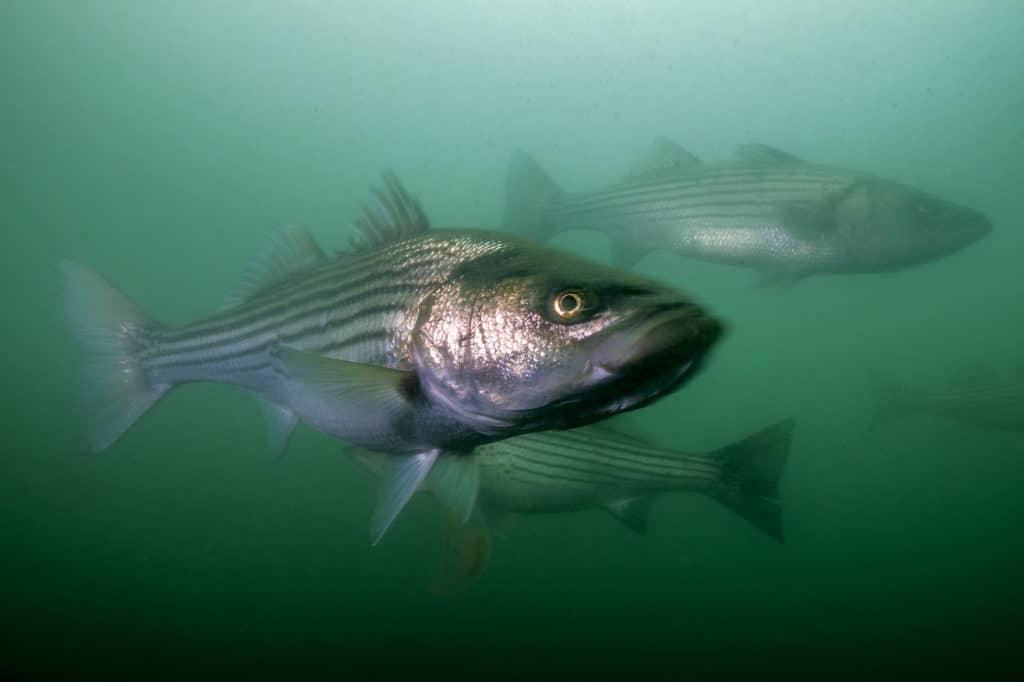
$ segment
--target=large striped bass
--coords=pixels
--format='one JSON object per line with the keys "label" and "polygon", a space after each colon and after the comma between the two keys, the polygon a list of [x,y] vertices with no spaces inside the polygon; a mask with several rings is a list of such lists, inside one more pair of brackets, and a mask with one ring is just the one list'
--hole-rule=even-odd
{"label": "large striped bass", "polygon": [[348,252],[328,258],[305,231],[289,228],[277,235],[249,272],[225,309],[205,319],[178,328],[157,324],[100,277],[81,266],[63,262],[67,308],[85,355],[80,394],[89,451],[105,449],[172,387],[189,382],[218,382],[242,386],[263,398],[280,450],[298,419],[351,444],[388,452],[393,457],[372,522],[372,538],[378,539],[435,463],[457,482],[467,510],[474,504],[478,482],[473,460],[460,456],[480,444],[535,430],[573,427],[648,403],[682,386],[721,332],[721,325],[680,293],[651,280],[586,261],[568,254],[497,234],[470,230],[431,230],[425,213],[392,176],[385,191],[377,192],[375,205],[356,225],[362,235]]}
{"label": "large striped bass", "polygon": [[808,163],[789,154],[759,144],[741,147],[734,162],[704,163],[670,140],[658,137],[646,159],[619,184],[592,192],[566,194],[526,152],[515,152],[508,171],[505,228],[540,239],[571,228],[603,231],[613,242],[613,257],[626,268],[653,249],[666,249],[687,257],[761,270],[767,281],[792,281],[815,273],[852,273],[894,270],[940,258],[969,245],[990,232],[991,224],[982,213],[943,200],[914,188],[858,171]]}
{"label": "large striped bass", "polygon": [[[650,503],[657,495],[682,492],[704,495],[731,510],[776,541],[783,541],[779,484],[790,449],[794,420],[789,418],[728,446],[706,453],[689,453],[653,445],[638,438],[597,425],[568,430],[527,434],[480,446],[470,455],[479,463],[480,489],[473,524],[455,527],[453,552],[458,563],[449,579],[468,578],[480,572],[491,548],[487,525],[508,515],[561,513],[603,508],[637,533],[647,532]],[[447,505],[451,500],[450,480],[432,473],[420,487]],[[349,454],[371,471],[380,472],[387,463],[387,455],[357,450]]]}

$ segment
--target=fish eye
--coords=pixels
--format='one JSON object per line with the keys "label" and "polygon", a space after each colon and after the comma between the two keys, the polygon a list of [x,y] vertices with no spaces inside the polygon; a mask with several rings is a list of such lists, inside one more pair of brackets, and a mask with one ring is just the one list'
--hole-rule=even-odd
{"label": "fish eye", "polygon": [[574,289],[569,289],[556,294],[552,299],[551,304],[551,308],[557,318],[561,320],[571,320],[577,318],[585,309],[585,298],[582,291]]}

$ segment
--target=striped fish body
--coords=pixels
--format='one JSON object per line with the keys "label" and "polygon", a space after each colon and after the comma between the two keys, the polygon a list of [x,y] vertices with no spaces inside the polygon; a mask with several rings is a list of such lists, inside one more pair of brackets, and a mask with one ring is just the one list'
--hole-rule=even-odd
{"label": "striped fish body", "polygon": [[377,196],[377,203],[357,225],[364,236],[349,252],[328,258],[305,230],[285,229],[272,240],[221,313],[184,327],[172,328],[155,323],[104,280],[81,266],[64,262],[66,306],[84,353],[80,402],[90,451],[108,447],[169,389],[188,382],[218,382],[241,386],[260,395],[270,419],[273,448],[280,453],[298,419],[352,445],[402,455],[386,480],[372,530],[377,540],[436,462],[451,471],[469,509],[477,493],[475,470],[456,463],[460,456],[479,444],[546,428],[569,428],[648,403],[684,385],[721,332],[721,325],[683,295],[653,281],[505,235],[469,230],[430,230],[425,214],[393,177]]}
{"label": "striped fish body", "polygon": [[660,248],[705,261],[763,269],[780,269],[793,272],[843,270],[852,267],[838,234],[822,231],[810,234],[791,229],[781,207],[788,205],[815,205],[858,180],[854,174],[809,164],[736,163],[702,164],[660,177],[641,179],[600,192],[570,195],[550,207],[543,217],[548,229],[593,229],[605,233],[616,244],[627,244],[641,254]]}
{"label": "striped fish body", "polygon": [[[779,482],[789,453],[794,422],[787,419],[719,450],[695,454],[653,445],[641,439],[600,426],[527,434],[479,446],[470,457],[479,470],[480,487],[477,504],[484,518],[514,514],[551,514],[602,508],[640,532],[646,527],[647,508],[653,497],[664,493],[687,492],[702,494],[726,506],[774,538],[781,539]],[[378,452],[351,451],[356,460],[373,471],[380,471],[384,460]],[[431,474],[422,487],[447,502],[446,482]]]}
{"label": "striped fish body", "polygon": [[1017,376],[996,376],[984,371],[980,376],[974,376],[939,389],[912,388],[895,382],[884,382],[876,387],[876,416],[889,418],[908,413],[919,413],[932,414],[956,421],[969,428],[1003,431],[1024,432],[1024,372],[1019,372]]}
{"label": "striped fish body", "polygon": [[[709,334],[697,342],[696,356],[717,333],[717,323],[708,323],[688,302],[653,283],[578,261],[566,254],[553,261],[551,251],[526,243],[472,231],[435,231],[363,253],[343,255],[302,270],[253,294],[243,303],[203,321],[175,329],[153,329],[135,356],[149,383],[168,386],[197,381],[232,383],[253,390],[274,404],[298,413],[308,422],[355,445],[398,452],[418,452],[432,447],[459,450],[514,433],[587,421],[649,398],[676,382],[679,368],[674,359],[638,385],[622,385],[622,393],[601,388],[590,406],[586,399],[587,378],[579,376],[595,364],[586,344],[595,335],[613,342],[617,329],[633,328],[632,315],[644,321],[650,315],[639,309],[669,310],[673,320],[684,307],[688,336]],[[347,417],[319,416],[323,393],[306,394],[310,383],[292,381],[292,367],[283,367],[276,354],[283,347],[330,359],[410,372],[408,391],[421,391],[418,411],[397,428],[380,429],[373,419],[367,432]],[[605,293],[628,286],[652,301],[620,310],[577,328],[536,322],[522,304],[547,297],[549,289],[581,290],[582,286]],[[535,285],[533,280],[547,269],[573,284]],[[531,264],[528,280],[517,274],[522,261]],[[561,414],[551,403],[572,401]],[[501,267],[511,262],[514,273],[503,273]]]}
{"label": "striped fish body", "polygon": [[[235,384],[254,391],[272,403],[288,407],[295,398],[272,352],[283,345],[328,358],[404,370],[412,366],[409,344],[423,299],[443,284],[468,257],[500,251],[505,244],[470,234],[434,233],[366,252],[340,255],[303,270],[260,291],[237,306],[189,326],[153,329],[139,355],[141,367],[154,383],[172,385],[198,381]],[[392,442],[377,443],[385,449],[407,449],[398,433]],[[422,443],[410,443],[412,450],[422,447]]]}
{"label": "striped fish body", "polygon": [[722,464],[711,455],[692,455],[650,445],[638,440],[616,436],[604,429],[586,427],[569,431],[547,431],[485,445],[476,450],[481,472],[480,504],[486,509],[523,514],[570,512],[603,507],[612,503],[670,492],[686,492],[711,493],[719,478]]}
{"label": "striped fish body", "polygon": [[618,185],[587,193],[565,194],[535,161],[523,152],[516,152],[509,169],[505,223],[508,228],[542,238],[570,228],[603,231],[613,243],[613,255],[621,265],[629,266],[651,250],[662,249],[705,261],[754,268],[782,279],[817,273],[867,272],[891,270],[933,260],[966,246],[988,233],[992,227],[983,214],[942,200],[916,189],[857,171],[809,163],[761,144],[742,147],[735,162],[703,163],[668,139],[657,139],[646,159]]}

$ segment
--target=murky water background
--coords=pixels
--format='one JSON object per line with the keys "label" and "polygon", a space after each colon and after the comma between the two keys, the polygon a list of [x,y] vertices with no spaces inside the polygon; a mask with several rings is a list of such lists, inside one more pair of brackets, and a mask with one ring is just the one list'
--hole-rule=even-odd
{"label": "murky water background", "polygon": [[[1019,433],[977,431],[924,415],[871,429],[870,377],[878,373],[912,383],[940,382],[957,370],[985,363],[1001,371],[1024,364],[1022,297],[1023,8],[1016,2],[549,2],[485,3],[197,2],[9,2],[0,7],[4,205],[2,259],[6,447],[0,461],[2,670],[25,676],[97,676],[127,666],[148,676],[349,676],[358,664],[466,674],[527,666],[567,675],[578,665],[668,666],[675,672],[797,669],[826,660],[835,673],[986,665],[1015,655],[1024,593],[1020,585],[1024,441]],[[76,353],[59,311],[55,258],[70,257],[98,269],[163,321],[183,322],[211,311],[273,228],[289,223],[306,226],[329,248],[344,248],[352,219],[385,168],[395,170],[439,225],[498,227],[508,158],[515,148],[529,149],[567,189],[584,189],[619,178],[658,133],[672,137],[704,159],[726,159],[738,143],[763,141],[810,160],[872,171],[985,211],[997,228],[986,240],[943,261],[894,274],[813,278],[785,289],[758,289],[752,273],[655,253],[636,266],[689,292],[729,321],[733,330],[693,385],[640,414],[651,439],[688,450],[716,447],[790,415],[799,421],[783,489],[787,545],[778,546],[708,500],[677,495],[656,502],[650,535],[638,538],[601,511],[522,519],[499,538],[487,573],[463,594],[440,599],[426,592],[443,534],[444,518],[430,500],[416,500],[376,549],[366,539],[375,483],[323,435],[301,428],[284,460],[271,463],[256,401],[229,387],[193,385],[172,393],[113,449],[96,457],[78,455],[71,389]],[[571,232],[554,242],[603,261],[610,245],[595,233]]]}

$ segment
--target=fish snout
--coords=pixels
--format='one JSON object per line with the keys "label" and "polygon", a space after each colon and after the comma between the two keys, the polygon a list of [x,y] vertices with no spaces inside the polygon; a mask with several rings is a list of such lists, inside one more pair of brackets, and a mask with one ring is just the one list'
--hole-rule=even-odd
{"label": "fish snout", "polygon": [[724,332],[725,328],[722,322],[706,314],[698,306],[687,304],[656,312],[629,329],[614,335],[605,341],[597,350],[593,359],[595,364],[610,373],[618,375],[627,374],[652,375],[675,370],[687,371],[698,363]]}

